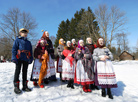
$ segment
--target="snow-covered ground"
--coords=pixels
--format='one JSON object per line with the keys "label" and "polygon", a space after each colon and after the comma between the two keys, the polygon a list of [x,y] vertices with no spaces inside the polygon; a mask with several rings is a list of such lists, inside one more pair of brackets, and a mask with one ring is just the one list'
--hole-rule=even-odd
{"label": "snow-covered ground", "polygon": [[[47,85],[44,86],[46,87],[42,89],[37,87],[34,87],[32,82],[29,82],[29,87],[33,89],[32,90],[31,92],[24,92],[20,95],[16,95],[13,91],[13,78],[15,67],[14,63],[0,63],[0,102],[111,102],[109,101],[118,102],[138,102],[138,61],[121,61],[117,62],[113,62],[113,65],[116,73],[118,88],[116,88],[112,89],[112,91],[114,98],[113,100],[109,99],[107,95],[106,98],[101,97],[101,90],[93,90],[92,93],[85,93],[80,91],[82,91],[81,86],[77,85],[75,85],[75,89],[69,89],[66,87],[67,83],[63,83],[59,81],[59,74],[57,74],[58,81],[56,82],[52,82]],[[28,70],[28,79],[30,79],[30,77],[32,69],[32,64],[30,64]],[[22,75],[20,75],[20,79],[22,79]],[[20,88],[22,88],[22,84],[20,84]]]}

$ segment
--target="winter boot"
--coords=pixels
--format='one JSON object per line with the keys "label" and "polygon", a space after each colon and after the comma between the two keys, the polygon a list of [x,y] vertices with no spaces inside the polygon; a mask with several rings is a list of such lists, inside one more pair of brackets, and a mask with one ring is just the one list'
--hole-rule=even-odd
{"label": "winter boot", "polygon": [[74,89],[74,80],[70,80],[71,82],[71,88]]}
{"label": "winter boot", "polygon": [[21,92],[21,90],[19,88],[19,81],[15,82],[14,83],[14,91],[16,94],[20,94]]}
{"label": "winter boot", "polygon": [[38,85],[37,81],[33,81],[33,85],[35,86],[39,86]]}
{"label": "winter boot", "polygon": [[62,80],[62,71],[60,74],[60,81],[65,82],[65,80]]}
{"label": "winter boot", "polygon": [[86,85],[83,85],[83,90],[84,92],[88,92],[87,88],[86,90]]}
{"label": "winter boot", "polygon": [[[45,79],[44,80],[44,84],[48,84],[49,82],[47,78]],[[43,83],[43,82],[42,81],[42,83]]]}
{"label": "winter boot", "polygon": [[93,91],[95,89],[94,84],[90,84],[90,87]]}
{"label": "winter boot", "polygon": [[97,86],[94,84],[95,89],[98,90],[99,90],[98,86]]}
{"label": "winter boot", "polygon": [[71,87],[71,80],[68,80],[67,88]]}
{"label": "winter boot", "polygon": [[40,88],[44,88],[44,85],[42,84],[41,83]]}
{"label": "winter boot", "polygon": [[90,92],[91,92],[91,88],[90,90],[89,85],[90,84],[86,85],[87,91]]}
{"label": "winter boot", "polygon": [[32,91],[30,90],[32,89],[28,88],[28,84],[27,86],[28,81],[23,81],[23,86],[22,90],[28,92]]}
{"label": "winter boot", "polygon": [[107,88],[107,93],[109,98],[112,99],[113,99],[112,92],[111,94],[111,89],[109,88]]}
{"label": "winter boot", "polygon": [[41,83],[38,83],[38,84],[40,88],[44,88],[43,82],[45,81],[41,81]]}
{"label": "winter boot", "polygon": [[102,88],[102,97],[106,97],[106,93],[105,88]]}

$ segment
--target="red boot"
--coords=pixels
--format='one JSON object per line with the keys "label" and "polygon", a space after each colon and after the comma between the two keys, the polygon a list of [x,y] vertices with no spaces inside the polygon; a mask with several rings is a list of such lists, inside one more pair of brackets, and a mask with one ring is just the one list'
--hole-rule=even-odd
{"label": "red boot", "polygon": [[89,83],[87,86],[86,84],[87,92],[91,92],[91,89],[89,87]]}
{"label": "red boot", "polygon": [[42,80],[40,86],[39,84],[40,88],[44,88],[43,82]]}
{"label": "red boot", "polygon": [[40,88],[44,88],[44,85],[42,84],[41,83]]}
{"label": "red boot", "polygon": [[87,87],[86,89],[86,85],[83,85],[83,90],[84,92],[88,92]]}
{"label": "red boot", "polygon": [[36,86],[38,86],[37,81],[33,81],[33,85]]}

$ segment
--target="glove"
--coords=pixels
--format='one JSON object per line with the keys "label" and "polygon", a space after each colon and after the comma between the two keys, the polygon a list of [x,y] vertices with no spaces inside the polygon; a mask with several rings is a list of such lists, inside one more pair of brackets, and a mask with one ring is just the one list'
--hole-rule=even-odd
{"label": "glove", "polygon": [[31,64],[33,60],[33,58],[30,58],[28,62],[28,64]]}
{"label": "glove", "polygon": [[13,59],[12,62],[16,64],[18,64],[18,61],[15,59]]}

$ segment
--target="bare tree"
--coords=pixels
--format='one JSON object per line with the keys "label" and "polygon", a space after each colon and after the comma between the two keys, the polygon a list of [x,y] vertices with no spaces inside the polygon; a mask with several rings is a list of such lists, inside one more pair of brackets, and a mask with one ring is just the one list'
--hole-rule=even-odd
{"label": "bare tree", "polygon": [[96,18],[99,24],[101,33],[105,40],[106,44],[109,44],[111,48],[112,42],[114,40],[115,40],[116,35],[118,32],[122,32],[124,30],[124,26],[126,23],[127,19],[125,15],[125,12],[121,11],[120,10],[120,9],[115,6],[112,6],[110,10],[109,10],[105,4],[104,5],[100,5],[98,9],[95,10],[95,12]]}
{"label": "bare tree", "polygon": [[95,12],[96,18],[98,22],[100,28],[100,32],[102,35],[105,41],[106,44],[108,40],[107,37],[107,33],[109,26],[109,24],[110,20],[109,22],[110,16],[107,6],[105,4],[103,5],[99,5],[99,8],[94,10],[96,11]]}
{"label": "bare tree", "polygon": [[11,52],[12,46],[11,39],[10,39],[3,37],[4,38],[0,38],[0,57],[1,55],[5,57],[3,58],[10,59],[11,57]]}
{"label": "bare tree", "polygon": [[55,43],[56,37],[54,36],[50,36],[50,38],[52,42],[53,45]]}
{"label": "bare tree", "polygon": [[37,26],[37,24],[35,20],[30,14],[25,12],[21,12],[18,8],[11,8],[13,9],[8,9],[10,10],[6,13],[8,14],[3,14],[0,16],[2,20],[0,22],[0,28],[2,36],[12,39],[13,42],[19,34],[19,29],[21,28],[25,28],[29,30],[29,33],[28,38],[31,38],[33,36],[34,38],[35,34],[36,33],[32,32]]}
{"label": "bare tree", "polygon": [[118,33],[117,32],[116,37],[118,48],[122,51],[129,51],[130,50],[128,46],[128,42],[127,35],[129,35],[123,32],[122,33]]}
{"label": "bare tree", "polygon": [[35,39],[36,33],[33,32],[34,30],[37,26],[37,24],[35,20],[30,14],[25,12],[21,12],[18,8],[12,8],[11,10],[10,8],[6,14],[1,14],[0,17],[1,18],[0,25],[0,37],[1,35],[0,42],[0,47],[2,47],[2,49],[0,49],[0,55],[2,55],[6,58],[11,58],[11,52],[13,43],[17,36],[19,36],[19,29],[21,28],[25,28],[29,30],[28,39],[30,39],[32,43]]}

